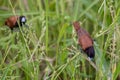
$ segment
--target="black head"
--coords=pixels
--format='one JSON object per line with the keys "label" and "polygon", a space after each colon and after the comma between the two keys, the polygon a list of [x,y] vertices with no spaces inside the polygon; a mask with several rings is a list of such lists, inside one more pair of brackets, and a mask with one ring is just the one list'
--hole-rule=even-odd
{"label": "black head", "polygon": [[95,53],[94,48],[92,45],[91,47],[89,47],[83,51],[87,54],[88,57],[93,58],[95,57]]}
{"label": "black head", "polygon": [[26,21],[27,21],[25,16],[21,16],[19,17],[20,21],[20,26],[21,26],[25,25]]}

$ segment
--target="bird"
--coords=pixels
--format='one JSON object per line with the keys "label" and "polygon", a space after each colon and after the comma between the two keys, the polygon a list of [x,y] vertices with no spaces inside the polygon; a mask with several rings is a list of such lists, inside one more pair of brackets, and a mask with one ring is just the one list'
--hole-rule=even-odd
{"label": "bird", "polygon": [[93,40],[88,32],[82,28],[81,27],[79,22],[78,21],[74,21],[76,22],[73,22],[73,25],[78,37],[78,43],[81,47],[81,49],[82,49],[84,53],[86,53],[89,58],[92,59],[95,57],[95,52],[93,44]]}
{"label": "bird", "polygon": [[18,28],[20,25],[22,28],[23,24],[24,26],[27,20],[25,16],[11,16],[6,19],[4,24],[10,28],[12,31],[14,28]]}

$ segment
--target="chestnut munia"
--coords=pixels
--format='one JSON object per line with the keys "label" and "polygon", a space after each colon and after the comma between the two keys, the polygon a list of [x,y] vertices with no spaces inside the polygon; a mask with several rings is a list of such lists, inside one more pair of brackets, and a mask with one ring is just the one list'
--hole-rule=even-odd
{"label": "chestnut munia", "polygon": [[94,48],[93,45],[93,41],[91,37],[88,32],[81,28],[79,22],[75,21],[77,22],[73,22],[74,30],[75,28],[78,38],[78,42],[82,49],[87,55],[88,57],[93,58],[94,58],[95,54]]}
{"label": "chestnut munia", "polygon": [[15,28],[19,27],[19,25],[22,26],[26,23],[26,17],[24,16],[12,16],[8,18],[7,18],[5,22],[5,26],[6,24],[12,31],[14,27]]}

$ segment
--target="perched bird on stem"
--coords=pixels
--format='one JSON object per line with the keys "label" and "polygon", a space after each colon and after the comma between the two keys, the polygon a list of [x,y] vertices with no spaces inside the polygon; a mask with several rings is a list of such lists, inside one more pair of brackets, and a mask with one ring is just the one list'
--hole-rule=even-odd
{"label": "perched bird on stem", "polygon": [[26,21],[27,21],[25,16],[12,16],[8,18],[7,18],[5,22],[6,27],[7,25],[12,31],[14,28],[18,28],[19,26],[23,27],[21,26],[25,25]]}
{"label": "perched bird on stem", "polygon": [[93,45],[93,41],[91,37],[88,32],[83,29],[80,27],[80,23],[76,21],[74,23],[73,21],[74,30],[75,28],[78,38],[78,42],[82,49],[87,55],[90,59],[93,59],[95,57],[95,53]]}

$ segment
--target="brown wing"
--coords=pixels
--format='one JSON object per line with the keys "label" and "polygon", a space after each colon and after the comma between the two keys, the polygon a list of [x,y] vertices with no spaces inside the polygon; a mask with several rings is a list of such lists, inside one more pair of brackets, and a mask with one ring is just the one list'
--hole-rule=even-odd
{"label": "brown wing", "polygon": [[79,36],[78,42],[81,46],[83,50],[87,49],[89,47],[93,46],[93,42],[91,38],[89,38],[89,36],[85,34],[81,36]]}
{"label": "brown wing", "polygon": [[81,46],[83,50],[84,50],[89,47],[93,46],[93,41],[88,32],[81,28],[77,31],[78,37],[78,42]]}
{"label": "brown wing", "polygon": [[82,28],[80,28],[83,33],[84,34],[90,38],[93,44],[93,41],[90,35],[87,31]]}
{"label": "brown wing", "polygon": [[5,25],[10,26],[8,27],[13,28],[15,24],[19,17],[17,16],[13,16],[9,17],[5,22]]}

